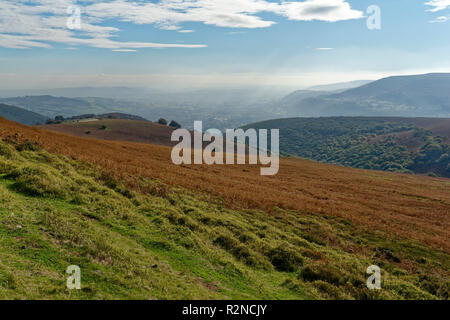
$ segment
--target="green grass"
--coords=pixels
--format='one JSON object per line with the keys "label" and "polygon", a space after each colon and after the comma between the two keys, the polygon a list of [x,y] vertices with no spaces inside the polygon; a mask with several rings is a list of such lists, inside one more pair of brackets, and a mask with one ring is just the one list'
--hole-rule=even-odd
{"label": "green grass", "polygon": [[[107,178],[96,168],[58,155],[50,154],[32,145],[17,145],[0,142],[0,298],[7,299],[436,299],[448,299],[449,287],[449,256],[445,253],[406,239],[394,239],[384,234],[373,232],[358,232],[349,221],[317,214],[282,210],[272,213],[256,210],[234,210],[227,208],[217,199],[213,199],[178,188],[170,188],[157,181],[140,179],[145,190],[153,190],[152,194],[142,194],[129,190],[116,181]],[[367,266],[377,263],[383,270],[383,291],[370,291],[365,287]],[[69,291],[66,287],[66,268],[70,265],[80,265],[82,289]]]}

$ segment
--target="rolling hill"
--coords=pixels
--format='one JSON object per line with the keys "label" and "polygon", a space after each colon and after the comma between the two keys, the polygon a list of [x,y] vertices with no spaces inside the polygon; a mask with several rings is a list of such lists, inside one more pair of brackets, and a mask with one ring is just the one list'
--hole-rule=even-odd
{"label": "rolling hill", "polygon": [[[282,157],[278,176],[260,176],[259,166],[219,165],[173,165],[170,160],[171,148],[138,143],[88,139],[26,126],[0,119],[0,242],[2,261],[0,265],[0,297],[16,298],[104,299],[109,298],[152,299],[448,299],[450,291],[450,250],[449,233],[450,191],[448,179],[354,169]],[[82,269],[82,290],[69,292],[65,286],[65,269],[74,263]],[[374,263],[382,268],[383,290],[371,291],[366,288],[366,268]]]}
{"label": "rolling hill", "polygon": [[[89,103],[78,99],[48,96],[30,96],[0,99],[0,102],[16,105],[20,107],[46,116],[52,118],[58,115],[67,116],[71,116],[75,114],[92,113],[100,113],[104,110],[94,110]],[[95,111],[101,111],[99,112],[93,112]]]}
{"label": "rolling hill", "polygon": [[426,75],[400,76],[386,78],[355,88],[339,93],[307,98],[300,98],[283,106],[287,109],[298,116],[391,116],[414,117],[450,117],[450,74],[424,74]]}
{"label": "rolling hill", "polygon": [[286,95],[284,91],[273,88],[218,89],[178,92],[167,92],[138,88],[73,88],[44,91],[34,91],[35,94],[42,93],[68,96],[60,97],[48,95],[2,98],[0,102],[17,106],[53,118],[59,115],[69,117],[84,114],[99,114],[115,112],[133,114],[154,121],[160,118],[175,119],[185,128],[192,129],[194,120],[203,120],[205,127],[223,130],[242,126],[252,122],[257,122],[271,119],[297,117],[340,116],[390,116],[413,117],[450,117],[450,99],[447,92],[450,92],[450,76],[446,74],[429,74],[414,76],[392,77],[372,82],[360,81],[315,87],[305,90],[299,90]]}
{"label": "rolling hill", "polygon": [[243,128],[268,129],[280,128],[280,151],[286,154],[293,155],[313,160],[358,168],[413,173],[432,174],[450,177],[450,118],[445,119],[417,118],[392,118],[332,117],[330,118],[297,118],[272,120],[249,125]]}
{"label": "rolling hill", "polygon": [[[46,93],[58,94],[58,96],[44,95],[0,98],[0,102],[11,104],[42,114],[51,118],[58,116],[70,117],[85,114],[99,114],[117,112],[137,115],[155,121],[160,118],[173,119],[179,119],[183,127],[191,129],[195,120],[203,120],[205,125],[209,128],[216,128],[223,129],[236,127],[250,121],[258,121],[283,116],[284,110],[273,109],[274,103],[284,95],[285,91],[281,93],[274,89],[268,88],[264,89],[220,90],[203,90],[183,92],[162,92],[137,88],[74,88],[70,89],[58,89],[41,92]],[[36,94],[42,91],[30,91]],[[77,94],[81,96],[72,97]]]}
{"label": "rolling hill", "polygon": [[170,127],[147,121],[142,121],[122,119],[107,119],[95,120],[96,119],[83,122],[69,122],[60,124],[44,125],[38,127],[48,130],[65,133],[76,136],[90,138],[106,140],[126,141],[146,143],[159,145],[171,146],[175,144],[171,140],[171,135],[174,129]]}
{"label": "rolling hill", "polygon": [[113,99],[103,98],[76,98],[56,97],[48,95],[44,95],[42,96],[30,96],[6,98],[1,98],[0,103],[12,104],[20,107],[43,115],[50,118],[54,118],[56,116],[61,116],[68,117],[86,114],[101,114],[117,112],[131,113],[135,114],[135,110],[140,110],[145,107],[141,104]]}
{"label": "rolling hill", "polygon": [[103,120],[107,119],[128,120],[132,120],[149,122],[150,121],[142,117],[130,114],[121,113],[117,112],[112,112],[114,113],[109,113],[97,115],[93,114],[87,114],[75,116],[70,117],[65,119],[65,121],[79,122],[91,119]]}
{"label": "rolling hill", "polygon": [[0,116],[13,121],[28,125],[34,125],[40,123],[45,123],[47,118],[45,116],[20,108],[13,106],[0,103]]}
{"label": "rolling hill", "polygon": [[310,98],[317,98],[317,97],[329,94],[329,92],[327,91],[304,90],[297,90],[288,95],[283,98],[280,102],[281,105],[291,105],[303,100]]}
{"label": "rolling hill", "polygon": [[324,85],[320,85],[314,86],[307,88],[307,90],[320,91],[328,91],[326,92],[335,91],[343,91],[355,88],[360,87],[369,83],[374,82],[371,80],[355,80],[357,81],[345,82],[337,83]]}

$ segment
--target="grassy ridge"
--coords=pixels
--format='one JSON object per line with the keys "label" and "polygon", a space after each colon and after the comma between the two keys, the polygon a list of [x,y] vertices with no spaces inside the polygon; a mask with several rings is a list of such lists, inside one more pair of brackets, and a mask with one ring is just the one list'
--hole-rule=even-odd
{"label": "grassy ridge", "polygon": [[[278,208],[268,211],[257,209],[232,209],[220,200],[144,177],[138,179],[139,188],[132,190],[94,166],[56,154],[50,154],[33,143],[11,139],[0,144],[0,298],[16,298],[101,299],[105,298],[164,299],[232,298],[249,299],[371,299],[431,299],[436,298],[449,299],[449,255],[443,251],[403,237],[393,236],[381,231],[363,232],[352,221],[312,211],[304,212]],[[370,291],[365,287],[366,269],[371,263],[383,267],[383,291]],[[73,264],[80,265],[82,272],[82,291],[68,291],[65,287],[65,268]]]}

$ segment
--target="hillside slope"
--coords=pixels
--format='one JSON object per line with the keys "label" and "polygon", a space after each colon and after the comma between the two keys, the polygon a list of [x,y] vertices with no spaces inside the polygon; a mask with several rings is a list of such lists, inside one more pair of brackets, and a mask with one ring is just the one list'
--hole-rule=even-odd
{"label": "hillside slope", "polygon": [[138,104],[131,102],[126,102],[114,99],[100,98],[76,98],[56,97],[48,95],[43,95],[41,96],[28,96],[20,97],[0,98],[0,103],[12,104],[17,106],[43,115],[50,118],[54,118],[56,116],[61,116],[68,117],[85,114],[101,114],[115,112],[131,113],[136,114],[136,111],[143,109],[142,104]]}
{"label": "hillside slope", "polygon": [[270,129],[280,129],[280,150],[284,153],[318,161],[336,164],[358,168],[410,173],[432,174],[446,177],[450,177],[450,119],[426,118],[337,117],[336,117],[328,118],[296,118],[272,120],[249,125],[243,128]]}
{"label": "hillside slope", "polygon": [[329,91],[327,92],[336,91],[343,91],[355,88],[360,87],[369,83],[374,82],[371,80],[355,80],[357,81],[344,82],[340,83],[336,83],[324,85],[319,85],[307,88],[307,90],[322,91]]}
{"label": "hillside slope", "polygon": [[112,120],[102,120],[73,123],[66,123],[51,125],[44,125],[39,127],[44,129],[68,134],[76,136],[96,139],[125,141],[146,143],[160,145],[171,146],[175,144],[171,140],[171,135],[174,129],[170,127],[150,122],[130,120],[120,120],[114,119]]}
{"label": "hillside slope", "polygon": [[41,115],[24,109],[13,106],[0,103],[0,116],[13,121],[28,125],[34,125],[40,123],[44,123],[47,118]]}
{"label": "hillside slope", "polygon": [[415,117],[450,117],[450,74],[426,74],[421,75],[389,77],[340,93],[317,97],[296,100],[284,106],[291,112],[299,116],[390,116]]}
{"label": "hillside slope", "polygon": [[[450,201],[449,180],[343,168],[295,159],[281,159],[280,174],[273,177],[260,176],[258,166],[176,166],[170,163],[170,148],[145,144],[79,138],[22,125],[0,119],[0,188],[0,230],[1,234],[0,295],[11,298],[168,298],[333,299],[447,299],[450,291],[449,221]],[[65,268],[73,263],[81,266],[83,276],[81,292],[69,292],[65,287]],[[366,268],[374,263],[383,269],[383,290],[375,292],[365,288]]]}

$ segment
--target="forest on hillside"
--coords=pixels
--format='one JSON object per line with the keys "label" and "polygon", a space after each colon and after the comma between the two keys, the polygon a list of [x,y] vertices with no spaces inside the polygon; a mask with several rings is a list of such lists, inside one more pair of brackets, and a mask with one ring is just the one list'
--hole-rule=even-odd
{"label": "forest on hillside", "polygon": [[337,117],[335,118],[298,118],[273,120],[247,126],[246,128],[280,128],[280,151],[286,155],[291,155],[322,162],[358,168],[407,173],[416,173],[450,177],[449,137],[436,135],[432,131],[419,127],[407,119],[395,119]]}

